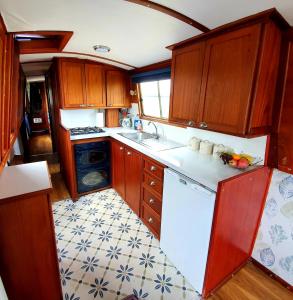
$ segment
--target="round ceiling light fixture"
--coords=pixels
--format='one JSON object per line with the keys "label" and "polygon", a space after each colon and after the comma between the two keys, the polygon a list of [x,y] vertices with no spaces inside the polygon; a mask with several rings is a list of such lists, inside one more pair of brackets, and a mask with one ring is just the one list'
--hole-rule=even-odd
{"label": "round ceiling light fixture", "polygon": [[103,45],[94,45],[93,48],[95,52],[104,53],[110,52],[111,48],[110,50],[110,47]]}

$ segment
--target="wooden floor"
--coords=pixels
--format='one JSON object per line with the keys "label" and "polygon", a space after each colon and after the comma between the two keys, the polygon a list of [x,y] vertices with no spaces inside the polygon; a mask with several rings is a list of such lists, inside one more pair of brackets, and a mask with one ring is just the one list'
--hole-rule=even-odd
{"label": "wooden floor", "polygon": [[40,134],[32,136],[31,135],[29,142],[29,149],[30,155],[35,155],[52,153],[52,142],[51,135],[49,134]]}
{"label": "wooden floor", "polygon": [[[207,299],[212,300],[286,300],[293,300],[293,293],[288,290],[279,283],[270,277],[250,262],[241,269],[238,273],[211,296]],[[51,195],[51,201],[57,201],[62,200],[70,197],[62,177],[59,171],[59,164],[50,164],[49,168],[51,175],[53,187],[53,191]]]}

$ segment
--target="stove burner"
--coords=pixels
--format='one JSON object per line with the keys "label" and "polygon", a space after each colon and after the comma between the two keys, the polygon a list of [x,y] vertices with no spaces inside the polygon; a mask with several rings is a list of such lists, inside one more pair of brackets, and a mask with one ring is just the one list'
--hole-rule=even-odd
{"label": "stove burner", "polygon": [[105,132],[104,130],[98,127],[77,127],[75,128],[71,128],[70,131],[70,135],[78,135],[87,134],[100,133]]}

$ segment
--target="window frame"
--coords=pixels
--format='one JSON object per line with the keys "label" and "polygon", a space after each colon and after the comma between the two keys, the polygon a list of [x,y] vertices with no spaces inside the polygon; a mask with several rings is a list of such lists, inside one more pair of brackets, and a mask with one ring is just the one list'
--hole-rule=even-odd
{"label": "window frame", "polygon": [[[143,102],[141,90],[140,83],[137,83],[136,86],[137,93],[138,95],[138,99],[139,115],[141,119],[147,119],[145,120],[155,121],[163,123],[170,123],[169,121],[169,117],[170,111],[167,118],[150,116],[144,114],[143,111]],[[160,107],[160,114],[162,117],[162,111],[160,94],[159,81],[160,80],[158,80],[154,82],[157,82],[158,88],[158,96]],[[172,83],[170,77],[170,90],[169,105],[169,109],[170,109],[171,95]]]}

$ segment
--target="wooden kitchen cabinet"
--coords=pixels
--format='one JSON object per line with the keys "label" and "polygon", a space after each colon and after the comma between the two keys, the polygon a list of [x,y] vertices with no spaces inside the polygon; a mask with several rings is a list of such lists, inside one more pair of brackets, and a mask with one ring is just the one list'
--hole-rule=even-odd
{"label": "wooden kitchen cabinet", "polygon": [[199,107],[200,103],[200,93],[202,77],[205,49],[205,43],[203,42],[176,50],[172,53],[172,79],[171,96],[172,100],[170,104],[170,112],[169,117],[171,121],[183,123],[190,126],[194,126],[198,120]]}
{"label": "wooden kitchen cabinet", "polygon": [[[62,293],[58,261],[53,218],[50,196],[49,194],[52,189],[46,161],[15,166],[7,167],[1,175],[0,184],[0,275],[4,285],[7,295],[10,300],[28,299],[33,300],[62,300]],[[13,185],[17,185],[17,190]]]}
{"label": "wooden kitchen cabinet", "polygon": [[273,159],[278,161],[277,165],[280,170],[289,173],[293,174],[293,124],[292,120],[293,112],[293,103],[292,99],[293,95],[293,42],[291,41],[288,48],[288,56],[287,56],[285,77],[283,89],[284,89],[283,94],[281,109],[279,128],[278,133],[277,150],[277,157],[273,157]]}
{"label": "wooden kitchen cabinet", "polygon": [[60,64],[61,71],[60,74],[61,91],[62,97],[62,108],[78,108],[85,107],[86,103],[84,85],[85,76],[84,75],[84,64],[77,61],[69,60],[62,60]]}
{"label": "wooden kitchen cabinet", "polygon": [[256,67],[261,26],[255,25],[218,36],[207,41],[202,87],[202,103],[200,120],[208,129],[222,132],[238,134],[244,134],[246,130],[246,124],[250,102],[249,99],[252,89],[254,72]]}
{"label": "wooden kitchen cabinet", "polygon": [[142,155],[136,151],[128,147],[125,147],[125,200],[134,212],[139,216],[140,214],[140,197],[142,177]]}
{"label": "wooden kitchen cabinet", "polygon": [[282,30],[289,25],[272,10],[266,12],[229,24],[206,33],[171,46],[168,48],[173,50],[172,63],[172,90],[170,102],[170,113],[169,117],[171,121],[187,125],[239,136],[253,136],[271,133],[273,120],[273,109],[275,100],[276,86],[280,56]]}
{"label": "wooden kitchen cabinet", "polygon": [[85,64],[85,71],[86,93],[86,103],[87,107],[97,107],[97,108],[106,106],[105,89],[105,75],[104,70],[102,65],[92,64]]}
{"label": "wooden kitchen cabinet", "polygon": [[130,103],[128,92],[129,90],[129,78],[124,71],[114,70],[110,70],[106,71],[106,80],[107,106],[110,107],[129,107]]}
{"label": "wooden kitchen cabinet", "polygon": [[124,150],[125,148],[123,144],[112,140],[111,142],[111,146],[112,154],[111,152],[112,162],[112,184],[113,188],[117,191],[122,198],[125,199],[125,167]]}

